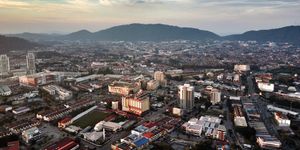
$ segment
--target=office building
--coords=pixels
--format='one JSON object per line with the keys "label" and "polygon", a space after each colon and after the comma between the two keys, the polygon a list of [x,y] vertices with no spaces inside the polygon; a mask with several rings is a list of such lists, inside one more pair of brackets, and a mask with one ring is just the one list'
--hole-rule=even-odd
{"label": "office building", "polygon": [[145,112],[149,110],[150,108],[149,96],[148,93],[144,93],[141,91],[135,95],[131,95],[124,97],[122,97],[122,110],[125,111],[136,114],[137,115],[141,115]]}
{"label": "office building", "polygon": [[32,53],[28,53],[26,57],[27,68],[27,72],[28,74],[32,74],[36,73],[35,57],[36,56]]}
{"label": "office building", "polygon": [[192,110],[194,106],[194,87],[189,84],[183,84],[185,85],[180,85],[179,88],[179,100],[180,108],[184,109],[185,110]]}
{"label": "office building", "polygon": [[6,55],[0,55],[0,74],[3,75],[8,74],[10,71],[10,66],[9,57]]}

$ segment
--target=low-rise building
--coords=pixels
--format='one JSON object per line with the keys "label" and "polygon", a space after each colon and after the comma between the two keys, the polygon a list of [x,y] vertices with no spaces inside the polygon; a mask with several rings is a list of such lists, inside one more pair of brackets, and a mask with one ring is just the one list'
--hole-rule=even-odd
{"label": "low-rise building", "polygon": [[22,114],[30,111],[31,109],[28,107],[23,106],[25,107],[20,107],[16,109],[15,108],[12,112],[16,115]]}
{"label": "low-rise building", "polygon": [[183,114],[183,110],[179,108],[174,107],[173,109],[172,107],[172,114],[178,116],[182,116]]}
{"label": "low-rise building", "polygon": [[29,143],[38,139],[41,137],[41,133],[37,127],[33,127],[31,128],[26,130],[22,132],[22,139],[27,143]]}
{"label": "low-rise building", "polygon": [[221,119],[217,117],[209,116],[201,116],[199,119],[195,118],[190,119],[190,120],[182,125],[182,127],[187,133],[192,134],[196,136],[201,136],[203,135],[207,137],[214,138],[220,140],[225,140],[226,129],[225,126],[221,125],[220,126],[221,120]]}
{"label": "low-rise building", "polygon": [[269,136],[265,137],[261,136],[259,137],[257,137],[257,142],[261,148],[272,149],[280,148],[282,144],[281,143],[277,138]]}
{"label": "low-rise building", "polygon": [[73,95],[72,91],[67,90],[57,85],[45,85],[47,86],[43,86],[43,90],[47,91],[50,95],[54,95],[54,96],[58,95],[56,96],[61,100],[67,100],[71,99]]}
{"label": "low-rise building", "polygon": [[12,94],[12,92],[10,88],[6,85],[0,85],[0,95],[3,96],[8,96]]}
{"label": "low-rise building", "polygon": [[238,64],[234,66],[234,71],[241,72],[245,72],[250,71],[250,66],[248,65],[242,64]]}
{"label": "low-rise building", "polygon": [[65,138],[52,144],[44,149],[45,150],[74,150],[79,149],[79,144],[75,142],[76,141],[68,137]]}
{"label": "low-rise building", "polygon": [[19,81],[20,85],[25,86],[34,87],[38,87],[38,86],[47,84],[52,83],[58,83],[62,81],[66,78],[69,77],[76,77],[86,73],[74,72],[39,72],[41,73],[30,74],[32,75],[21,76],[19,77]]}
{"label": "low-rise building", "polygon": [[99,139],[104,139],[105,138],[105,134],[103,130],[103,132],[92,131],[94,132],[90,132],[82,133],[82,134],[84,138],[85,139],[89,141],[95,142],[96,141],[101,140]]}
{"label": "low-rise building", "polygon": [[24,131],[33,127],[40,125],[40,122],[36,120],[21,120],[23,121],[18,121],[10,124],[4,127],[7,129],[11,132],[15,134],[20,134]]}
{"label": "low-rise building", "polygon": [[258,82],[257,85],[259,89],[260,90],[264,92],[273,92],[274,90],[274,84],[272,83]]}
{"label": "low-rise building", "polygon": [[99,131],[103,129],[103,128],[107,130],[115,132],[121,129],[123,127],[117,123],[112,122],[108,121],[101,121],[95,125],[94,129],[95,131]]}
{"label": "low-rise building", "polygon": [[235,105],[233,106],[234,114],[234,122],[235,126],[246,127],[247,127],[247,124],[245,116],[243,114],[242,109],[240,105]]}
{"label": "low-rise building", "polygon": [[124,96],[128,96],[127,95],[135,93],[137,90],[138,92],[138,86],[135,86],[134,84],[126,82],[119,81],[115,81],[109,85],[108,86],[108,91],[113,94],[119,94]]}
{"label": "low-rise building", "polygon": [[118,110],[119,108],[119,102],[117,101],[112,101],[112,109],[114,110]]}
{"label": "low-rise building", "polygon": [[282,127],[286,127],[290,126],[291,122],[291,120],[289,120],[287,116],[279,112],[275,112],[274,115],[274,117],[278,125],[278,126]]}
{"label": "low-rise building", "polygon": [[0,111],[1,113],[5,113],[12,110],[12,107],[8,105],[1,105],[0,107]]}
{"label": "low-rise building", "polygon": [[71,120],[72,118],[67,117],[58,122],[58,127],[61,128],[65,128],[69,125],[71,124]]}

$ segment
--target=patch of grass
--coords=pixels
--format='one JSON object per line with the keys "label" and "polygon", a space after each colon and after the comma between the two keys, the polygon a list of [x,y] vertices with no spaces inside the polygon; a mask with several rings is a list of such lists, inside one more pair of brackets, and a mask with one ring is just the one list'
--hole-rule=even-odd
{"label": "patch of grass", "polygon": [[103,120],[109,115],[111,114],[107,113],[106,113],[98,111],[93,111],[85,115],[79,119],[74,122],[73,125],[83,128],[87,127],[88,126],[92,126],[92,127],[99,122]]}

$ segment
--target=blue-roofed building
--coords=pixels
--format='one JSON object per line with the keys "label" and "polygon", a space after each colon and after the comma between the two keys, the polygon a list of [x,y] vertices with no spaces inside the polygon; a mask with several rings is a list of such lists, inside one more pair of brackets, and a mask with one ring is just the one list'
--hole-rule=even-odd
{"label": "blue-roofed building", "polygon": [[136,149],[141,149],[149,143],[149,140],[143,137],[143,138],[140,139],[134,142],[134,145],[138,148]]}
{"label": "blue-roofed building", "polygon": [[137,127],[130,132],[133,134],[135,134],[139,136],[143,136],[141,135],[149,130],[150,129],[142,125],[141,125]]}

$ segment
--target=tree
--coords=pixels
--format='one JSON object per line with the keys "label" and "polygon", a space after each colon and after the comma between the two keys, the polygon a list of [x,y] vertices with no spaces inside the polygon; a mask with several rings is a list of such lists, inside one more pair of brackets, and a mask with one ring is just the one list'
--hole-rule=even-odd
{"label": "tree", "polygon": [[193,150],[214,150],[212,147],[213,143],[212,145],[212,140],[204,140],[206,141],[202,141],[195,145],[192,149]]}

